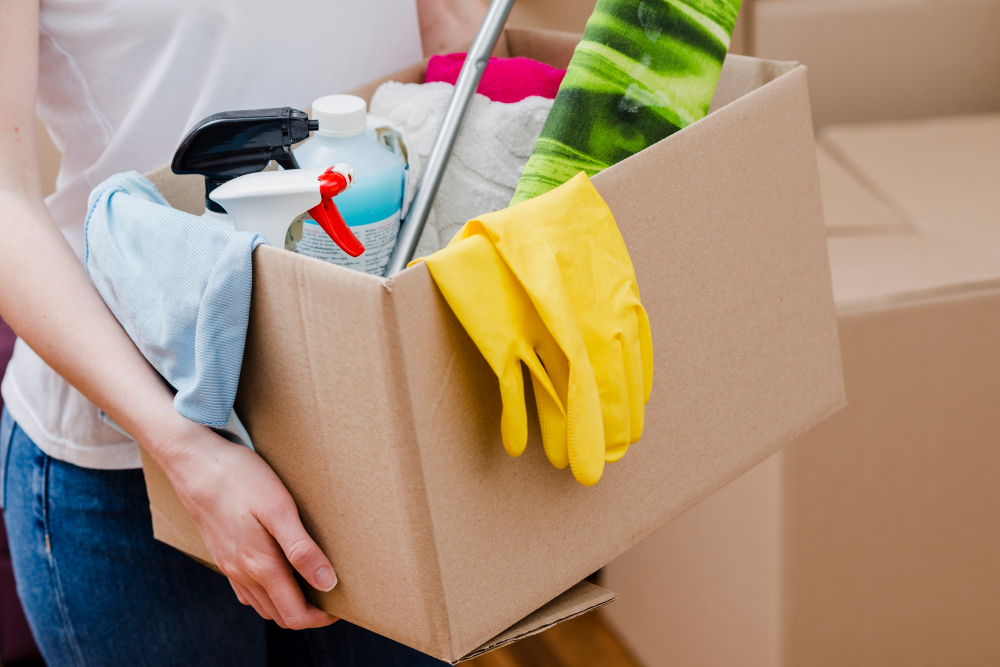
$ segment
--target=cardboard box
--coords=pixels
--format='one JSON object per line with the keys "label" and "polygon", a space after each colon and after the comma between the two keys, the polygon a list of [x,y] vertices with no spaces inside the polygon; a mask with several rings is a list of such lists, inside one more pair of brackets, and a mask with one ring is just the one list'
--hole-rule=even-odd
{"label": "cardboard box", "polygon": [[507,25],[530,28],[556,30],[577,33],[582,33],[587,21],[593,12],[597,0],[516,0]]}
{"label": "cardboard box", "polygon": [[972,665],[1000,663],[1000,530],[1000,390],[1000,222],[996,183],[1000,168],[1000,114],[826,130],[819,141],[859,177],[853,188],[823,188],[841,199],[832,204],[845,213],[854,207],[864,219],[872,196],[906,215],[910,233],[830,238],[829,244],[849,407],[606,567],[604,580],[623,600],[607,612],[614,626],[647,667],[662,665]]}
{"label": "cardboard box", "polygon": [[808,67],[814,122],[818,128],[833,123],[880,121],[1000,110],[1000,41],[996,35],[1000,20],[1000,0],[757,0],[753,5],[752,54],[764,58],[799,61]]}
{"label": "cardboard box", "polygon": [[[651,322],[656,370],[643,439],[591,489],[546,462],[534,422],[525,455],[512,459],[503,450],[499,431],[500,401],[496,379],[441,297],[422,263],[387,281],[265,246],[254,251],[254,282],[248,341],[236,407],[262,455],[288,487],[311,534],[330,557],[341,581],[331,593],[309,592],[312,601],[340,617],[452,663],[612,599],[607,591],[577,582],[845,405],[804,67],[735,56],[727,60],[710,116],[592,179],[615,215],[633,260]],[[211,560],[199,535],[163,475],[146,459],[146,473],[156,537],[204,561]],[[499,51],[558,64],[567,62],[578,37],[530,30],[508,30]],[[152,177],[173,205],[198,213],[203,195],[201,179],[175,177],[164,168]],[[406,81],[423,80],[418,64],[391,77]]]}

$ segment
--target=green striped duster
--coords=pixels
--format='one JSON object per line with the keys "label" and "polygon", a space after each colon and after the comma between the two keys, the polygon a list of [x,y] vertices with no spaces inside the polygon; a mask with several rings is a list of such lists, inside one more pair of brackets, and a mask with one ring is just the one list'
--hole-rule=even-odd
{"label": "green striped duster", "polygon": [[577,47],[549,115],[517,187],[512,204],[543,194],[583,171],[591,176],[706,116],[728,48],[741,0],[599,0]]}

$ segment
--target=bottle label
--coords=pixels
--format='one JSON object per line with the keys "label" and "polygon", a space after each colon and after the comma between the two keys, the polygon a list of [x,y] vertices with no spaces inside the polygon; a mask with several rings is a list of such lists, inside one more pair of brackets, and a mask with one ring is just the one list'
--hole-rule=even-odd
{"label": "bottle label", "polygon": [[393,215],[383,220],[363,225],[349,227],[365,247],[365,251],[359,257],[350,257],[338,246],[314,220],[305,218],[302,225],[302,238],[297,242],[296,249],[300,254],[352,269],[376,275],[382,275],[387,265],[400,228],[400,210],[397,210]]}

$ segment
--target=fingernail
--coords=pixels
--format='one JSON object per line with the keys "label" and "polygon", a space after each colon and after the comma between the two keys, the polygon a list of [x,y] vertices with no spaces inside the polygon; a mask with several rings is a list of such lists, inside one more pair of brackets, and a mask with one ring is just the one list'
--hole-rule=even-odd
{"label": "fingernail", "polygon": [[327,592],[331,590],[336,586],[337,582],[336,576],[331,568],[324,566],[319,569],[315,574],[314,580],[317,588],[322,591]]}

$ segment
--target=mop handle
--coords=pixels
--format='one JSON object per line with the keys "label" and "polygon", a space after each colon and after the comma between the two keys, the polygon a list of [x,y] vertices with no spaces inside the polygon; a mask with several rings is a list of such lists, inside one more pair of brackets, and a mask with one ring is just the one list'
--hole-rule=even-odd
{"label": "mop handle", "polygon": [[385,273],[385,277],[390,277],[403,270],[412,259],[438,189],[469,103],[480,82],[490,57],[511,10],[515,0],[492,0],[459,74],[450,102],[430,153],[419,185],[408,213],[402,224]]}

